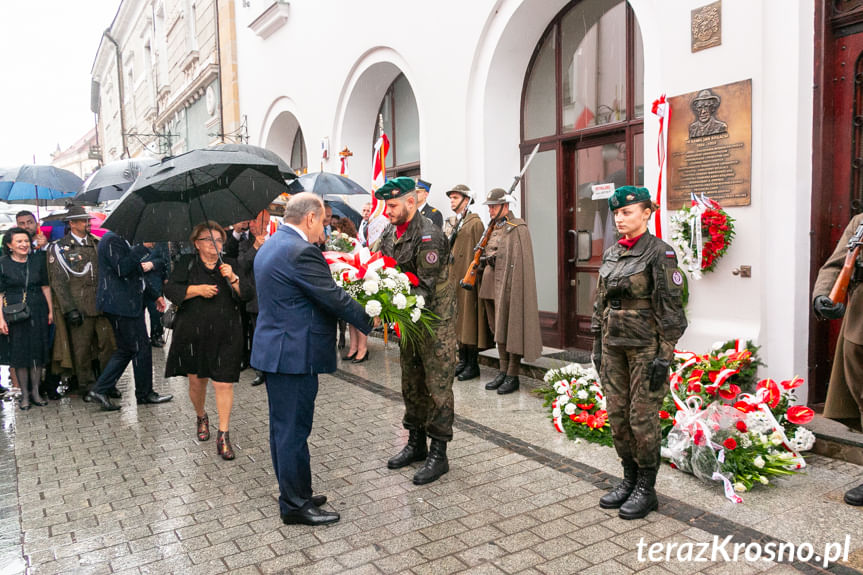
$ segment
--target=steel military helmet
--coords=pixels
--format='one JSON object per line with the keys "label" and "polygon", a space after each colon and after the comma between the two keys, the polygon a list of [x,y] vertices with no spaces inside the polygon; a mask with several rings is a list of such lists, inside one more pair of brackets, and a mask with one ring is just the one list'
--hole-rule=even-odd
{"label": "steel military helmet", "polygon": [[488,192],[485,200],[484,205],[496,205],[505,204],[509,203],[511,198],[508,196],[506,190],[499,188],[494,188]]}
{"label": "steel military helmet", "polygon": [[650,192],[647,188],[631,186],[623,186],[617,189],[608,199],[609,210],[613,211],[622,207],[651,200]]}
{"label": "steel military helmet", "polygon": [[469,199],[470,203],[473,203],[474,199],[473,193],[467,185],[462,184],[458,184],[446,192],[447,197],[449,197],[453,194],[457,193]]}

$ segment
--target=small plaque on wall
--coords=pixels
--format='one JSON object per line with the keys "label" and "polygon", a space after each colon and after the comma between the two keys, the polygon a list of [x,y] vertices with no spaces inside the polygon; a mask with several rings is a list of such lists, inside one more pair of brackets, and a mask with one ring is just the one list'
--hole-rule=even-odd
{"label": "small plaque on wall", "polygon": [[668,209],[675,210],[690,202],[691,194],[704,195],[721,203],[723,207],[751,205],[751,79],[669,98],[672,111],[668,135]]}
{"label": "small plaque on wall", "polygon": [[697,52],[709,48],[721,45],[721,0],[715,2],[698,8],[691,11],[691,52]]}

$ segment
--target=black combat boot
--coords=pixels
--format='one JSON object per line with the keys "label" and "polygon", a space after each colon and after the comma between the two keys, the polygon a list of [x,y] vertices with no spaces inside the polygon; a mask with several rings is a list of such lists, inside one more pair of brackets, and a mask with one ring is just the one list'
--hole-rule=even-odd
{"label": "black combat boot", "polygon": [[429,453],[425,463],[416,473],[413,478],[414,485],[421,485],[433,482],[449,471],[448,461],[446,453],[447,442],[432,438]]}
{"label": "black combat boot", "polygon": [[424,429],[418,430],[409,430],[409,437],[406,446],[395,456],[388,460],[387,465],[389,469],[396,469],[404,467],[414,462],[426,459],[428,452],[426,441],[426,434]]}
{"label": "black combat boot", "polygon": [[499,388],[504,382],[507,376],[505,372],[499,372],[497,376],[491,381],[485,384],[485,390],[495,390]]}
{"label": "black combat boot", "polygon": [[477,346],[467,346],[466,353],[466,364],[464,369],[458,377],[459,382],[473,379],[480,377],[480,371],[478,363],[478,354],[479,352]]}
{"label": "black combat boot", "polygon": [[515,376],[507,375],[502,383],[497,390],[497,394],[502,395],[512,393],[518,390],[520,385],[519,377]]}
{"label": "black combat boot", "polygon": [[638,464],[633,460],[622,460],[624,475],[624,479],[611,491],[600,498],[600,507],[604,509],[619,509],[623,503],[626,502],[636,485],[638,473]]}
{"label": "black combat boot", "polygon": [[627,500],[621,506],[619,510],[619,518],[627,520],[645,518],[651,511],[658,509],[658,501],[654,486],[658,470],[654,468],[639,468],[637,474],[637,484]]}
{"label": "black combat boot", "polygon": [[458,361],[455,366],[454,376],[457,377],[463,372],[467,364],[467,358],[468,350],[467,346],[463,345],[458,345]]}
{"label": "black combat boot", "polygon": [[845,503],[855,506],[863,506],[863,483],[845,493],[844,498]]}

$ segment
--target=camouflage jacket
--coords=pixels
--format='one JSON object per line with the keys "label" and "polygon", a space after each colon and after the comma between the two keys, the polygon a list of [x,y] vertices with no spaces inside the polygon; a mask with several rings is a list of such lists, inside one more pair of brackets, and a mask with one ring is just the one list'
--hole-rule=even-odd
{"label": "camouflage jacket", "polygon": [[384,255],[394,258],[402,272],[411,272],[419,278],[419,285],[413,288],[412,293],[423,296],[429,309],[440,316],[440,312],[446,308],[435,301],[437,293],[446,292],[445,288],[448,281],[448,266],[450,250],[449,243],[441,228],[417,212],[400,238],[396,238],[396,227],[390,224],[385,229],[379,241],[379,249]]}
{"label": "camouflage jacket", "polygon": [[590,332],[601,336],[604,344],[629,347],[644,347],[659,344],[659,356],[671,360],[675,344],[688,326],[682,304],[684,277],[678,267],[676,255],[671,246],[647,232],[639,240],[631,250],[617,244],[610,247],[603,254]]}

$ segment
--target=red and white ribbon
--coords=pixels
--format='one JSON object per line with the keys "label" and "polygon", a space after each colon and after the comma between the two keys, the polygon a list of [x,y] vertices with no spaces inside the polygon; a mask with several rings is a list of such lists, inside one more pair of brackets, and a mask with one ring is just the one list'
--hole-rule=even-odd
{"label": "red and white ribbon", "polygon": [[655,226],[656,236],[661,239],[662,237],[661,215],[662,205],[662,189],[663,177],[666,167],[667,143],[667,132],[670,121],[671,113],[671,108],[664,93],[658,99],[654,101],[652,107],[652,113],[658,117],[659,121],[659,128],[657,146],[658,178],[656,196],[656,202],[659,207],[656,212],[655,217]]}

